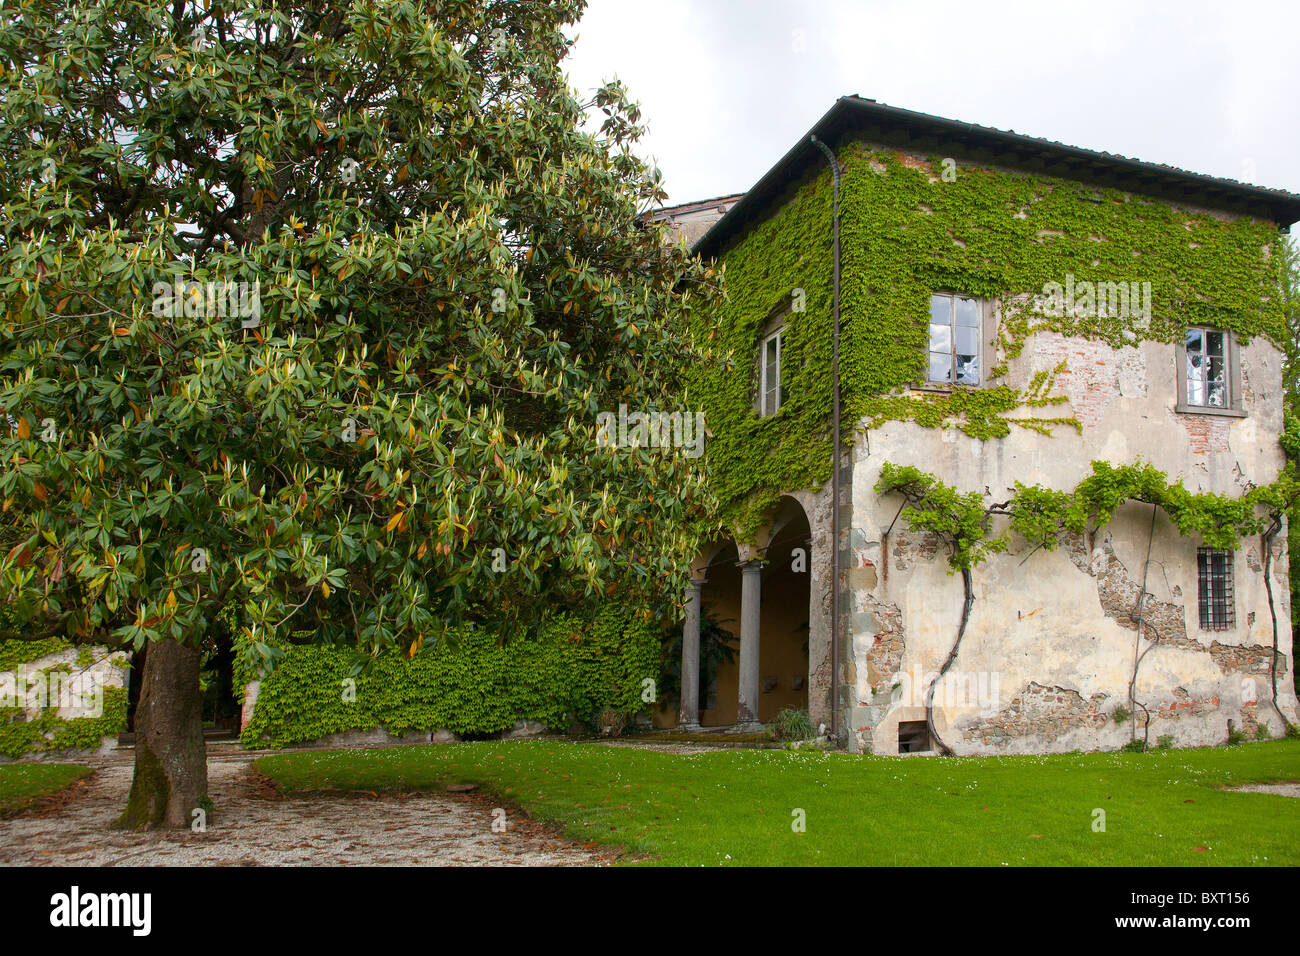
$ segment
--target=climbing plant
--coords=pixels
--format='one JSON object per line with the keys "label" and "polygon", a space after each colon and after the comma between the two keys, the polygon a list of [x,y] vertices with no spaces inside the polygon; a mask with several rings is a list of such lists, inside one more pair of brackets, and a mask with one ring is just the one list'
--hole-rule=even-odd
{"label": "climbing plant", "polygon": [[[1271,562],[1271,542],[1280,527],[1282,516],[1293,510],[1300,497],[1294,466],[1288,465],[1272,484],[1250,487],[1238,497],[1208,492],[1192,493],[1179,480],[1173,481],[1149,463],[1140,461],[1119,467],[1103,461],[1092,461],[1091,471],[1071,492],[1015,482],[1006,501],[987,504],[981,492],[962,492],[913,466],[883,465],[874,491],[882,495],[897,493],[904,499],[899,514],[911,530],[933,533],[948,545],[950,567],[962,574],[964,601],[957,635],[935,681],[928,687],[925,702],[926,722],[933,741],[941,753],[953,753],[939,735],[933,719],[933,692],[957,657],[975,599],[971,571],[991,555],[1005,551],[1013,531],[1036,549],[1054,550],[1061,532],[1095,531],[1107,523],[1125,501],[1143,501],[1164,510],[1183,536],[1198,534],[1209,548],[1235,550],[1243,535],[1264,534],[1265,552]],[[1271,586],[1271,568],[1264,569],[1273,621],[1273,705],[1285,725],[1286,717],[1277,706],[1278,635]],[[1009,519],[1000,531],[995,527],[994,515]],[[1132,702],[1136,671],[1129,691]]]}
{"label": "climbing plant", "polygon": [[465,735],[489,735],[510,729],[517,720],[532,720],[565,732],[575,719],[591,727],[605,708],[629,715],[646,710],[654,699],[660,649],[660,629],[625,609],[608,608],[594,616],[556,615],[535,631],[505,638],[487,628],[464,629],[412,658],[386,654],[361,667],[355,648],[304,643],[283,646],[273,671],[264,676],[250,669],[246,653],[238,671],[241,680],[261,678],[256,706],[241,738],[248,746],[280,746],[313,740],[338,732],[382,728],[397,736],[413,730],[446,730]]}
{"label": "climbing plant", "polygon": [[[900,493],[905,501],[899,513],[911,530],[936,533],[950,545],[949,562],[954,571],[975,567],[990,555],[1005,551],[1012,531],[1034,546],[1055,549],[1060,532],[1095,531],[1110,521],[1115,511],[1126,501],[1140,501],[1161,507],[1183,536],[1199,534],[1207,547],[1228,550],[1239,548],[1241,537],[1263,533],[1273,515],[1285,513],[1300,496],[1295,470],[1289,465],[1272,484],[1251,487],[1238,496],[1187,490],[1181,480],[1172,480],[1149,462],[1140,461],[1120,466],[1093,460],[1090,473],[1070,492],[1015,482],[1006,501],[987,505],[981,492],[962,492],[915,467],[884,463],[874,490],[879,494]],[[1006,516],[1007,523],[998,531],[992,519],[996,515]]]}
{"label": "climbing plant", "polygon": [[[926,160],[858,142],[841,147],[842,325],[841,360],[845,439],[862,423],[873,429],[891,421],[909,421],[928,428],[954,428],[982,440],[1006,436],[1016,426],[1047,434],[1082,428],[1077,418],[1052,411],[1066,400],[1054,390],[1064,364],[1034,371],[1022,389],[1004,379],[1031,336],[1044,330],[1101,341],[1118,348],[1144,341],[1177,342],[1189,324],[1207,323],[1234,330],[1243,342],[1260,335],[1280,344],[1287,333],[1278,291],[1281,271],[1276,224],[1245,218],[1231,220],[1123,191],[1003,169],[961,165],[954,181],[943,181],[941,156]],[[826,171],[796,184],[778,206],[721,252],[728,298],[716,310],[692,320],[693,334],[723,356],[690,372],[692,398],[704,406],[712,435],[708,456],[711,485],[719,500],[718,523],[732,533],[751,537],[783,490],[818,486],[830,476],[831,179]],[[924,377],[930,294],[943,290],[997,302],[998,326],[987,342],[992,358],[983,387],[917,393],[908,387]],[[1083,314],[1046,308],[1041,298],[1048,283],[1065,284],[1068,276],[1077,282],[1150,282],[1152,314]],[[754,363],[763,329],[784,314],[786,327],[782,345],[783,406],[775,415],[760,418],[753,408]]]}

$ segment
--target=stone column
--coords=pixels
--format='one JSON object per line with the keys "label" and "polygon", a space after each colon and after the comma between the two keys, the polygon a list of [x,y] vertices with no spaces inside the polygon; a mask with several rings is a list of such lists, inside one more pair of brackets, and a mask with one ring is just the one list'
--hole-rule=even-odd
{"label": "stone column", "polygon": [[739,663],[739,683],[737,724],[739,729],[752,730],[758,726],[759,665],[761,605],[761,561],[752,560],[741,564],[742,576],[741,601],[741,643]]}
{"label": "stone column", "polygon": [[686,612],[683,630],[680,694],[679,729],[699,730],[699,677],[700,655],[701,601],[703,580],[692,579],[686,591]]}

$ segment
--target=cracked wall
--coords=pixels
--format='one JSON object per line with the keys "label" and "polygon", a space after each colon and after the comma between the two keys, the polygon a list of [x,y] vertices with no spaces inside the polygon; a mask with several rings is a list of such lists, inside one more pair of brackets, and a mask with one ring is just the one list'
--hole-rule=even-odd
{"label": "cracked wall", "polygon": [[[954,669],[964,680],[989,675],[998,699],[971,706],[936,706],[935,723],[946,743],[959,753],[1024,753],[1114,749],[1147,732],[1152,743],[1167,733],[1178,747],[1224,743],[1230,723],[1251,733],[1264,722],[1275,736],[1284,731],[1271,702],[1272,633],[1259,537],[1244,539],[1233,561],[1236,625],[1229,630],[1201,630],[1197,602],[1197,536],[1182,537],[1163,514],[1140,502],[1121,505],[1108,525],[1088,535],[1061,533],[1056,551],[1030,551],[1020,540],[973,571],[976,602]],[[1008,365],[1007,383],[1017,388],[1063,359],[1077,362],[1061,380],[1062,414],[1076,413],[1084,427],[1081,436],[1063,428],[1050,437],[1017,427],[1006,437],[981,442],[954,429],[925,429],[908,422],[886,422],[855,444],[852,512],[854,567],[848,575],[851,641],[845,672],[854,694],[848,723],[851,749],[895,754],[899,722],[924,719],[924,707],[897,688],[901,679],[938,672],[955,638],[962,605],[961,575],[950,573],[945,548],[934,534],[910,532],[901,517],[886,535],[901,502],[896,495],[880,499],[873,487],[884,461],[917,466],[963,491],[979,491],[992,500],[1016,481],[1073,489],[1095,459],[1127,464],[1140,456],[1193,490],[1239,495],[1249,481],[1260,484],[1274,480],[1284,460],[1275,437],[1281,426],[1280,353],[1260,338],[1240,348],[1247,416],[1231,418],[1176,413],[1174,346],[1150,341],[1115,349],[1040,331]],[[1275,539],[1273,576],[1281,655],[1278,703],[1290,721],[1297,721],[1292,672],[1285,534]],[[1150,544],[1140,627],[1134,616]],[[1128,703],[1135,652],[1141,659],[1134,685],[1135,708]],[[1119,708],[1137,715],[1117,721]]]}

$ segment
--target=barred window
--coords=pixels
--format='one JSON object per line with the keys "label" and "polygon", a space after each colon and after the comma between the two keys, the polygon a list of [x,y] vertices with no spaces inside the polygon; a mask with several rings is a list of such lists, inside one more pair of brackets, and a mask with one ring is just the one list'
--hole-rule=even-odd
{"label": "barred window", "polygon": [[1235,603],[1233,589],[1233,552],[1202,548],[1198,552],[1198,587],[1200,628],[1210,630],[1225,630],[1235,627]]}

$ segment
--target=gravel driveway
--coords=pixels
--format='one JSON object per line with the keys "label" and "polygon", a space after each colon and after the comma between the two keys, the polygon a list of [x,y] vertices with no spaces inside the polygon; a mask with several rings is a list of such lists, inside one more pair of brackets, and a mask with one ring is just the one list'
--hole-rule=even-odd
{"label": "gravel driveway", "polygon": [[210,865],[299,865],[322,866],[373,865],[459,865],[476,866],[603,865],[609,860],[609,850],[583,849],[506,807],[505,832],[493,832],[493,800],[481,793],[430,793],[406,795],[323,794],[283,797],[250,767],[255,755],[242,753],[208,754],[209,790],[218,814],[204,832],[130,833],[109,828],[126,803],[133,768],[129,751],[93,763],[97,773],[46,809],[0,822],[0,865],[181,866]]}

